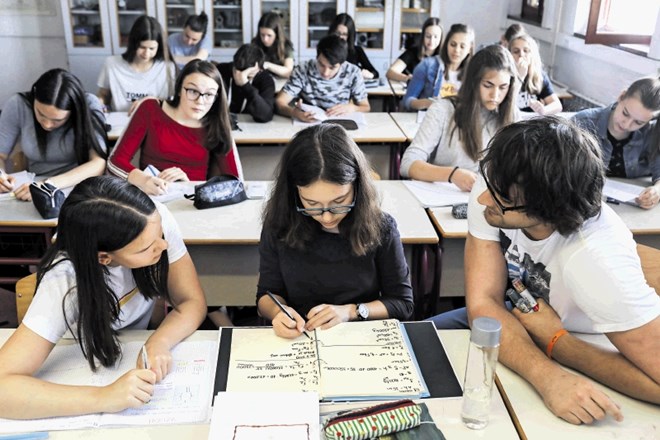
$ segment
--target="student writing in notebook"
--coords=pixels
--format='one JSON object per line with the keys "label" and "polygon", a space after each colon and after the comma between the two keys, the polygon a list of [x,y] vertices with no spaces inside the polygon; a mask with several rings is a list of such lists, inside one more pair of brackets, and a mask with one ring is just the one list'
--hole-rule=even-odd
{"label": "student writing in notebook", "polygon": [[513,122],[517,117],[515,105],[515,97],[517,93],[517,82],[514,62],[510,53],[499,45],[492,45],[481,50],[474,56],[467,68],[464,82],[457,97],[444,98],[433,104],[429,109],[411,145],[406,149],[401,162],[400,171],[402,176],[424,181],[447,181],[454,184],[464,191],[470,191],[477,178],[478,160],[481,153],[497,130],[502,127]]}
{"label": "student writing in notebook", "polygon": [[583,110],[574,116],[574,120],[583,127],[594,133],[598,140],[609,177],[633,178],[651,175],[652,185],[641,191],[636,201],[644,208],[648,209],[657,205],[660,200],[660,126],[657,121],[660,116],[660,77],[648,77],[637,80],[621,93],[616,102],[606,107]]}
{"label": "student writing in notebook", "polygon": [[370,106],[365,85],[359,68],[353,64],[347,62],[347,42],[336,35],[330,35],[321,39],[317,46],[317,56],[315,60],[310,60],[303,64],[296,67],[292,75],[276,98],[277,109],[280,114],[298,119],[304,122],[312,122],[316,121],[314,112],[304,110],[300,107],[301,103],[312,105],[325,110],[328,116],[337,116],[354,112],[370,112]]}
{"label": "student writing in notebook", "polygon": [[[347,321],[394,318],[402,320],[410,319],[413,309],[413,299],[409,273],[396,223],[391,216],[381,211],[378,197],[370,175],[370,167],[361,151],[340,126],[332,124],[320,124],[299,132],[286,148],[279,166],[274,188],[264,212],[263,229],[259,245],[260,259],[257,304],[260,315],[272,322],[276,335],[288,338],[300,336],[303,330],[325,329]],[[266,293],[275,294],[295,319],[290,319]]]}
{"label": "student writing in notebook", "polygon": [[126,112],[132,109],[133,103],[145,97],[151,96],[163,99],[169,98],[176,68],[166,47],[161,26],[155,18],[147,16],[140,16],[134,23],[130,31],[126,51],[121,55],[115,55],[107,58],[97,80],[99,97],[107,107],[116,112]]}
{"label": "student writing in notebook", "polygon": [[[168,181],[202,181],[213,175],[228,174],[242,178],[242,169],[231,131],[226,98],[220,74],[212,62],[193,60],[185,66],[177,79],[174,98],[167,101],[148,99],[142,101],[119,140],[108,161],[108,172],[126,179],[150,195],[159,195],[166,193]],[[143,171],[149,164],[161,171],[156,177]],[[130,161],[140,149],[140,167],[136,168]]]}
{"label": "student writing in notebook", "polygon": [[[0,351],[0,417],[23,419],[119,411],[144,405],[151,399],[155,383],[163,379],[172,368],[171,348],[198,328],[206,313],[206,302],[194,267],[173,217],[163,205],[155,203],[135,186],[110,175],[88,178],[76,186],[62,206],[59,217],[57,240],[48,250],[38,267],[36,294],[22,322]],[[99,365],[112,367],[122,354],[116,332],[123,329],[146,329],[155,310],[154,304],[159,297],[173,307],[145,344],[150,369],[145,369],[140,355],[135,361],[135,367],[108,386],[70,386],[46,382],[34,377],[57,342],[69,331],[76,340],[93,370]]]}
{"label": "student writing in notebook", "polygon": [[421,37],[422,41],[418,44],[405,50],[394,62],[387,71],[386,76],[389,80],[396,81],[408,81],[412,78],[414,69],[424,58],[439,55],[441,47],[443,30],[440,24],[440,19],[435,17],[430,17],[423,23],[421,31]]}
{"label": "student writing in notebook", "polygon": [[28,183],[17,187],[14,183],[14,178],[4,173],[6,162],[18,142],[28,162],[27,169],[54,186],[62,188],[73,186],[88,177],[102,174],[105,170],[107,157],[106,145],[105,118],[100,101],[91,94],[86,93],[80,81],[72,74],[62,69],[52,69],[40,76],[29,91],[17,94],[9,98],[5,104],[0,115],[0,171],[0,193],[13,192],[17,199],[31,201],[31,196]]}

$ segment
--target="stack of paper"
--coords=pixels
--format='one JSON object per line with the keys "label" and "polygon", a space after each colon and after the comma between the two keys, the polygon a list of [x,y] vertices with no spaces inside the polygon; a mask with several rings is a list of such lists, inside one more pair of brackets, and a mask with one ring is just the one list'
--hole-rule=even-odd
{"label": "stack of paper", "polygon": [[451,206],[460,203],[467,203],[469,198],[469,192],[461,191],[456,185],[446,182],[425,182],[413,180],[403,181],[404,185],[412,192],[424,208],[434,207]]}
{"label": "stack of paper", "polygon": [[640,193],[645,189],[639,186],[609,179],[607,179],[603,188],[603,195],[609,200],[634,206],[640,206],[635,200]]}

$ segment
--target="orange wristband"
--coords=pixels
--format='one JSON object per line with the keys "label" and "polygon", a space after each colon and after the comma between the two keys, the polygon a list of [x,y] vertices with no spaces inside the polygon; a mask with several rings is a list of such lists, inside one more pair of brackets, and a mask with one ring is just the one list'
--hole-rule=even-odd
{"label": "orange wristband", "polygon": [[568,333],[568,331],[567,330],[562,328],[554,334],[554,335],[548,344],[546,350],[546,354],[548,358],[552,359],[552,352],[555,345],[560,338]]}

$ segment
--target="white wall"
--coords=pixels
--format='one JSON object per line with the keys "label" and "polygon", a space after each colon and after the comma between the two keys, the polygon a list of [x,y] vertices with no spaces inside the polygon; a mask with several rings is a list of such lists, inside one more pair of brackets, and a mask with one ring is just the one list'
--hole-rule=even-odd
{"label": "white wall", "polygon": [[2,59],[2,68],[0,68],[0,109],[8,97],[16,93],[28,90],[43,72],[56,67],[67,68],[67,53],[64,38],[64,30],[59,1],[51,0],[48,9],[39,14],[27,15],[7,15],[3,5],[0,9],[0,52]]}

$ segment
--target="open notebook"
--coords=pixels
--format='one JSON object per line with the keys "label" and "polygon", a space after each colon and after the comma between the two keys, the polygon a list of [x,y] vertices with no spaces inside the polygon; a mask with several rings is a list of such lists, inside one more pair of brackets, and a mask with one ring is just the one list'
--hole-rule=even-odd
{"label": "open notebook", "polygon": [[293,340],[277,337],[271,328],[233,328],[226,391],[266,391],[273,392],[296,391],[317,391],[322,401],[369,400],[427,397],[429,393],[418,366],[404,327],[396,320],[343,323],[329,329],[310,332],[311,340],[302,335]]}

